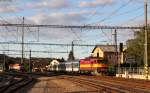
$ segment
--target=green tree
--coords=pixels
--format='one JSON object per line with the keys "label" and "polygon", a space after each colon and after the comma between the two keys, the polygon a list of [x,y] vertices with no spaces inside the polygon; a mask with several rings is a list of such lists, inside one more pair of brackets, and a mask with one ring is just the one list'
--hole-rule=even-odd
{"label": "green tree", "polygon": [[[143,66],[144,60],[144,39],[145,41],[144,36],[144,30],[140,30],[142,31],[137,31],[133,34],[135,34],[135,39],[131,39],[127,41],[127,51],[126,49],[127,56],[134,57],[136,58],[137,65],[139,66]],[[148,36],[148,61],[150,65],[150,44],[149,46],[150,42],[150,36]]]}

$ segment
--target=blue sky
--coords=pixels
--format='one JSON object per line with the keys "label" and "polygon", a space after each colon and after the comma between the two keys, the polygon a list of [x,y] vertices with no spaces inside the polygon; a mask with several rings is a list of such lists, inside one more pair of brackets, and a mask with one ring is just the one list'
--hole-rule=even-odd
{"label": "blue sky", "polygon": [[[0,0],[0,23],[6,23],[6,21],[10,23],[21,23],[23,15],[25,18],[25,23],[40,24],[57,24],[62,25],[60,24],[67,25],[85,25],[87,24],[96,25],[129,26],[136,26],[143,25],[144,15],[144,0]],[[40,43],[38,42],[55,43],[71,43],[71,41],[76,40],[74,43],[87,44],[113,44],[113,30],[94,30],[72,29],[61,29],[43,28],[39,28],[39,35],[38,32],[38,28],[25,28],[25,42],[35,42]],[[1,32],[0,37],[1,41],[6,41],[21,42],[21,28],[1,27],[0,30]],[[38,46],[25,46],[25,50],[30,50],[28,49],[37,50],[60,51],[60,52],[65,51],[70,51],[71,47]],[[118,42],[124,42],[130,38],[134,38],[133,31],[127,30],[118,30]],[[76,47],[75,49],[77,58],[82,58],[90,55],[91,50],[92,51],[93,47]],[[63,57],[67,58],[67,54],[51,54],[33,53],[33,56],[42,57]],[[3,49],[16,49],[20,50],[22,47],[15,45],[1,45],[0,48]],[[149,0],[148,0],[148,4],[150,4]],[[150,8],[148,5],[148,9]]]}

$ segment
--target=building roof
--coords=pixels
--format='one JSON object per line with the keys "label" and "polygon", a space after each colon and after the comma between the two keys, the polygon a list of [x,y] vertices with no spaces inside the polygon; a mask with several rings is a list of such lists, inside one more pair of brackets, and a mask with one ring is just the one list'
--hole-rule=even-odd
{"label": "building roof", "polygon": [[103,52],[115,52],[115,45],[96,45],[94,49],[92,50],[92,54],[96,48],[100,48]]}
{"label": "building roof", "polygon": [[54,59],[54,61],[53,59],[50,63],[51,65],[55,65],[56,63],[56,65],[60,63],[59,61]]}

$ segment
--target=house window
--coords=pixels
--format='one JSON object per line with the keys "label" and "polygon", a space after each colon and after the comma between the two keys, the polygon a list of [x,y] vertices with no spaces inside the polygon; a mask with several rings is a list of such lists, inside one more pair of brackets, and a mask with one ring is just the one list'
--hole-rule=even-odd
{"label": "house window", "polygon": [[99,57],[99,53],[97,53],[97,57]]}

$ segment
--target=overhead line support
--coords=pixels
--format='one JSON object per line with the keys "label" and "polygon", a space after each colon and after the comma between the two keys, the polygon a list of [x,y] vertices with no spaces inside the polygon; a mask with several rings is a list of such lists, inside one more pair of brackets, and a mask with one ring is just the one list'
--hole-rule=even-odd
{"label": "overhead line support", "polygon": [[22,53],[21,64],[24,63],[24,18],[23,16],[22,28],[22,45],[21,43],[22,47]]}
{"label": "overhead line support", "polygon": [[[56,46],[72,46],[72,44],[61,44],[47,43],[24,43],[24,45],[49,45],[53,46],[51,45]],[[94,46],[95,47],[97,45],[93,44],[74,44],[74,46],[89,46],[93,47]],[[15,44],[18,45],[23,43],[15,42],[0,42],[0,44]],[[106,46],[104,45],[98,45],[101,46]],[[114,45],[109,45],[112,46]],[[108,46],[108,45],[107,44],[107,46]]]}
{"label": "overhead line support", "polygon": [[13,26],[18,27],[40,27],[55,28],[73,28],[88,29],[142,29],[145,27],[136,26],[132,27],[128,26],[98,26],[100,25],[95,26],[89,25],[91,26],[87,25],[79,25],[81,26],[77,25],[42,25],[28,24],[0,24],[0,26],[11,26],[15,27]]}

